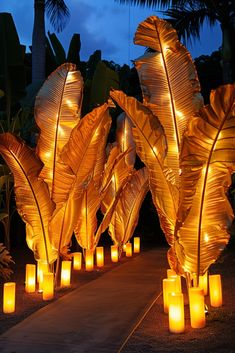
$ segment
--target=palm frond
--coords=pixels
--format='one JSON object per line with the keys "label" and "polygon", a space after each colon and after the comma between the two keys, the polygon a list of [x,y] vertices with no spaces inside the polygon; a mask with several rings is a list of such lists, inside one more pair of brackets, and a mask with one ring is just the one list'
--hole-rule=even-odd
{"label": "palm frond", "polygon": [[46,13],[52,25],[56,31],[61,32],[67,24],[69,20],[70,16],[70,13],[68,8],[64,0],[45,0],[45,5]]}

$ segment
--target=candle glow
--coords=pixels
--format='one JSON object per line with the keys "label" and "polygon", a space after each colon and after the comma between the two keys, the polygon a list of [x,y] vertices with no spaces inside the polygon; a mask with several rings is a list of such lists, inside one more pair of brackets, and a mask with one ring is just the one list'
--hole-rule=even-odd
{"label": "candle glow", "polygon": [[31,293],[35,292],[36,288],[36,265],[34,264],[26,264],[25,284],[25,290],[27,293]]}
{"label": "candle glow", "polygon": [[189,289],[189,300],[190,316],[190,320],[192,328],[201,328],[205,327],[205,310],[204,295],[204,290],[198,287],[192,287],[190,288]]}
{"label": "candle glow", "polygon": [[51,272],[45,272],[43,275],[43,292],[42,297],[44,301],[50,300],[54,298],[54,274]]}
{"label": "candle glow", "polygon": [[103,267],[104,265],[104,248],[102,247],[96,247],[96,261],[97,267]]}
{"label": "candle glow", "polygon": [[139,253],[140,251],[140,237],[134,237],[134,253]]}
{"label": "candle glow", "polygon": [[130,243],[126,243],[126,255],[127,257],[131,257],[132,255],[132,244]]}
{"label": "candle glow", "polygon": [[210,299],[210,303],[212,307],[218,307],[222,306],[222,291],[221,276],[218,274],[212,274],[214,275],[209,275],[209,285]]}
{"label": "candle glow", "polygon": [[70,286],[71,274],[71,261],[63,260],[61,266],[61,287],[65,287]]}
{"label": "candle glow", "polygon": [[118,251],[118,246],[116,245],[112,245],[111,248],[111,258],[112,262],[118,262],[118,254],[119,256]]}
{"label": "candle glow", "polygon": [[80,252],[74,252],[73,255],[73,269],[76,270],[81,270],[82,264],[82,253]]}
{"label": "candle glow", "polygon": [[184,298],[182,293],[170,293],[169,296],[169,328],[170,332],[175,333],[183,333],[185,329],[184,310]]}
{"label": "candle glow", "polygon": [[163,298],[164,312],[167,313],[168,313],[169,307],[169,294],[174,292],[175,294],[176,290],[176,279],[174,278],[166,278],[164,279],[163,280]]}
{"label": "candle glow", "polygon": [[94,258],[93,251],[91,250],[86,249],[85,262],[85,267],[86,271],[92,271],[94,268]]}
{"label": "candle glow", "polygon": [[15,301],[16,283],[14,282],[6,282],[5,284],[4,282],[3,293],[3,313],[7,314],[12,313],[15,311]]}

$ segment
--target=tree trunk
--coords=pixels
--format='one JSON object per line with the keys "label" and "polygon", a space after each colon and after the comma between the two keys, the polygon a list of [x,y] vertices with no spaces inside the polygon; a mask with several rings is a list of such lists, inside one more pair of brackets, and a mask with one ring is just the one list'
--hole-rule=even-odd
{"label": "tree trunk", "polygon": [[41,81],[45,80],[45,68],[46,46],[45,23],[45,0],[34,0],[34,24],[33,28],[32,47],[32,82]]}
{"label": "tree trunk", "polygon": [[225,25],[221,23],[222,37],[222,65],[223,79],[223,83],[226,84],[231,83],[233,82],[232,75],[232,46],[230,29]]}

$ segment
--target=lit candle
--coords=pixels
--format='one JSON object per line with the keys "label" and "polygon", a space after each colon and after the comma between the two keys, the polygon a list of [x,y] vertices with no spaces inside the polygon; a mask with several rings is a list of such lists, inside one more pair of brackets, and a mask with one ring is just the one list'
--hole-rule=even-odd
{"label": "lit candle", "polygon": [[174,276],[176,275],[176,272],[172,269],[167,269],[167,278],[171,278],[169,277]]}
{"label": "lit candle", "polygon": [[7,313],[13,313],[15,310],[15,299],[16,283],[14,282],[6,282],[8,283],[4,283],[3,292],[3,313],[9,314]]}
{"label": "lit candle", "polygon": [[190,316],[190,320],[192,328],[203,328],[205,325],[205,310],[204,295],[204,290],[198,287],[192,287],[190,288],[189,289],[189,300]]}
{"label": "lit candle", "polygon": [[[206,271],[204,275],[200,275],[199,278],[199,283],[198,287],[202,289],[203,289],[204,293],[204,295],[207,295],[208,293],[208,272]],[[197,287],[197,278],[196,274],[194,274],[193,279],[193,286],[196,287]]]}
{"label": "lit candle", "polygon": [[73,269],[76,270],[81,270],[82,264],[82,253],[80,252],[74,252],[73,255]]}
{"label": "lit candle", "polygon": [[27,293],[31,293],[35,292],[36,286],[36,265],[34,264],[26,264],[25,284],[25,290]]}
{"label": "lit candle", "polygon": [[86,271],[92,271],[94,268],[94,258],[93,251],[91,250],[86,249],[85,264]]}
{"label": "lit candle", "polygon": [[118,254],[119,256],[118,251],[118,246],[116,245],[112,245],[111,248],[111,258],[112,262],[118,262]]}
{"label": "lit candle", "polygon": [[132,255],[132,244],[130,243],[126,243],[126,255],[127,257],[131,257]]}
{"label": "lit candle", "polygon": [[164,312],[167,313],[168,313],[169,305],[169,294],[174,292],[175,294],[176,290],[176,279],[174,278],[166,278],[164,279],[163,280],[163,296]]}
{"label": "lit candle", "polygon": [[43,292],[42,297],[44,301],[50,300],[54,298],[54,274],[51,272],[45,272],[43,275]]}
{"label": "lit candle", "polygon": [[65,287],[70,286],[71,272],[71,261],[65,260],[63,260],[61,266],[61,287]]}
{"label": "lit candle", "polygon": [[184,298],[182,293],[170,293],[169,296],[169,328],[170,332],[175,333],[180,333],[184,332],[185,328],[184,311]]}
{"label": "lit candle", "polygon": [[221,277],[219,274],[215,274],[213,275],[209,275],[209,285],[210,299],[210,303],[212,307],[218,307],[222,306],[222,290]]}
{"label": "lit candle", "polygon": [[104,248],[100,246],[101,247],[96,247],[96,263],[97,267],[103,267],[104,265]]}
{"label": "lit candle", "polygon": [[43,274],[46,272],[48,272],[48,266],[46,261],[42,260],[38,260],[37,263],[37,280],[39,284],[39,292],[42,292],[43,284]]}
{"label": "lit candle", "polygon": [[177,292],[181,293],[182,291],[181,280],[181,276],[180,276],[176,274],[172,274],[168,276],[168,278],[172,278],[176,280],[176,292]]}
{"label": "lit candle", "polygon": [[134,237],[134,253],[139,253],[140,251],[140,237]]}

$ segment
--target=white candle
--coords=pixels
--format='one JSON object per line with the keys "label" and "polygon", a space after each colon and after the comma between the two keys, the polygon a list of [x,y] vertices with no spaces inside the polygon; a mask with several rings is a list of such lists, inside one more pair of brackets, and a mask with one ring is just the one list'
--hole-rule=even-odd
{"label": "white candle", "polygon": [[92,271],[94,268],[94,255],[92,250],[88,250],[87,248],[85,258],[85,267],[86,271]]}
{"label": "white candle", "polygon": [[8,313],[13,313],[15,310],[15,301],[16,283],[14,282],[6,282],[8,283],[4,283],[3,290],[3,313],[10,314]]}
{"label": "white candle", "polygon": [[100,247],[96,247],[96,263],[97,267],[103,267],[104,265],[104,249],[101,245]]}
{"label": "white candle", "polygon": [[73,269],[76,270],[81,270],[82,264],[82,253],[80,252],[74,252],[73,255]]}
{"label": "white candle", "polygon": [[210,299],[210,303],[212,307],[218,307],[222,306],[222,290],[221,277],[219,274],[215,274],[213,275],[209,275],[209,285]]}
{"label": "white candle", "polygon": [[164,279],[163,280],[163,298],[164,312],[167,313],[168,313],[169,305],[169,294],[171,293],[175,293],[176,291],[176,279],[174,278],[166,278]]}
{"label": "white candle", "polygon": [[198,287],[192,287],[190,288],[189,289],[189,298],[190,318],[191,326],[194,328],[203,328],[205,325],[205,310],[204,295],[204,290]]}
{"label": "white candle", "polygon": [[126,248],[125,252],[126,250],[126,255],[127,257],[131,257],[132,255],[132,243],[126,243]]}
{"label": "white candle", "polygon": [[134,253],[139,253],[140,251],[140,237],[134,237]]}
{"label": "white candle", "polygon": [[42,297],[44,301],[50,300],[54,298],[54,274],[51,272],[45,272],[43,275],[43,293]]}
{"label": "white candle", "polygon": [[185,328],[184,309],[184,298],[182,293],[170,293],[169,296],[169,328],[170,332],[175,333],[180,333],[184,332]]}
{"label": "white candle", "polygon": [[25,290],[27,293],[31,293],[35,292],[36,288],[36,265],[34,264],[26,264],[25,282]]}
{"label": "white candle", "polygon": [[118,251],[118,246],[116,245],[112,245],[111,248],[111,258],[112,262],[118,262],[118,254],[119,256]]}
{"label": "white candle", "polygon": [[71,274],[71,261],[63,260],[61,266],[61,287],[65,287],[70,286]]}

